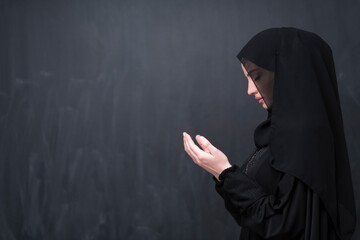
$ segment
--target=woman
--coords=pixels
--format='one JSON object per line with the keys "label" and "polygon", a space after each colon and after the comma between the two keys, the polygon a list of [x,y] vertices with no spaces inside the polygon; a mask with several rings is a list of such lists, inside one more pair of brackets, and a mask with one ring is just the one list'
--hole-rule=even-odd
{"label": "woman", "polygon": [[256,147],[241,167],[235,164],[230,164],[225,154],[212,145],[205,137],[197,135],[196,139],[202,149],[198,148],[187,133],[183,132],[183,137],[185,150],[195,163],[212,174],[217,192],[223,197],[226,208],[241,227],[240,239],[351,239],[356,222],[354,196],[345,138],[334,64],[331,49],[326,42],[314,33],[289,27],[267,29],[255,35],[237,55],[245,75],[248,79],[248,94],[253,95],[269,113],[267,119],[258,125],[254,133],[254,142]]}

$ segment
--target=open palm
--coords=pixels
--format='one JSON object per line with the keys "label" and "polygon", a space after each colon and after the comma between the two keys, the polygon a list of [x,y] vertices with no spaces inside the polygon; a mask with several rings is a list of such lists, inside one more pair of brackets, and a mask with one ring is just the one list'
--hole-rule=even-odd
{"label": "open palm", "polygon": [[219,180],[218,178],[221,172],[225,169],[231,167],[231,165],[228,160],[227,156],[221,151],[212,145],[205,137],[196,134],[196,139],[202,149],[199,148],[193,141],[190,135],[183,131],[183,136],[184,146],[185,150],[195,163],[213,175]]}

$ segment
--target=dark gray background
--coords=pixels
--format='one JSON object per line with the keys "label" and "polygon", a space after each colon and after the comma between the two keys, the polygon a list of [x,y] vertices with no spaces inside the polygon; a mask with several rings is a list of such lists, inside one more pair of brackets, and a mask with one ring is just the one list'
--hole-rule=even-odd
{"label": "dark gray background", "polygon": [[[231,1],[199,0],[177,1],[58,0],[6,1],[2,0],[0,7],[0,239],[238,239],[240,228],[225,209],[222,198],[216,193],[211,175],[193,163],[183,148],[182,132],[204,135],[228,156],[231,163],[241,164],[253,148],[253,129],[267,117],[267,112],[251,97],[247,95],[247,82],[235,55],[253,35],[268,27],[292,26],[316,32],[330,44],[334,55],[358,212],[359,217],[360,179],[359,150],[360,136],[360,60],[360,1]],[[360,235],[358,226],[354,239],[358,239]]]}

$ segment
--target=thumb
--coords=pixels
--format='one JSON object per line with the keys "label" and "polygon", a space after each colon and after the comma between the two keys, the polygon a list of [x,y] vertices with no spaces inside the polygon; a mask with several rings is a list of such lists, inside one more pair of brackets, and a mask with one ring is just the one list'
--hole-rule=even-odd
{"label": "thumb", "polygon": [[214,147],[205,137],[201,136],[199,138],[199,144],[203,147],[209,150],[211,154],[212,153],[213,153],[218,149]]}

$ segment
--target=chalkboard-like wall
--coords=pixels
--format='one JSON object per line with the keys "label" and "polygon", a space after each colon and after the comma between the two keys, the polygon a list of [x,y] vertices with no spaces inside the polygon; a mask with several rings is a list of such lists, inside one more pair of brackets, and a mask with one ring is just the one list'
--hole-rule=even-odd
{"label": "chalkboard-like wall", "polygon": [[[275,1],[156,0],[152,1],[128,0],[1,0],[0,5],[0,239],[10,240],[25,239],[125,239],[129,240],[154,239],[237,239],[240,229],[225,208],[221,197],[216,193],[211,175],[194,164],[183,148],[182,132],[204,135],[228,156],[230,162],[241,164],[254,147],[253,128],[267,117],[266,111],[252,98],[247,95],[247,83],[235,54],[254,34],[268,27],[292,26],[315,32],[324,38],[333,48],[358,210],[360,195],[360,132],[358,124],[360,120],[360,34],[358,30],[360,2]],[[360,237],[360,229],[356,228],[355,240]]]}

